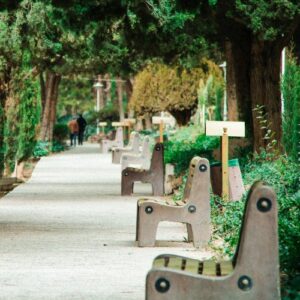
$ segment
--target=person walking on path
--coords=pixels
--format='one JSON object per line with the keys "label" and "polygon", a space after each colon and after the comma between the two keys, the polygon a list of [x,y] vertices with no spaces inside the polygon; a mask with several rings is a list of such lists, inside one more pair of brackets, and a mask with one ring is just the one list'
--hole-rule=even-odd
{"label": "person walking on path", "polygon": [[77,122],[77,118],[74,116],[72,120],[68,123],[69,131],[70,129],[70,145],[73,146],[73,145],[76,146],[76,141],[79,130],[79,127]]}
{"label": "person walking on path", "polygon": [[85,129],[87,124],[86,120],[83,118],[82,114],[79,114],[79,118],[77,120],[78,125],[79,129],[78,134],[78,144],[81,145],[83,144],[84,134]]}

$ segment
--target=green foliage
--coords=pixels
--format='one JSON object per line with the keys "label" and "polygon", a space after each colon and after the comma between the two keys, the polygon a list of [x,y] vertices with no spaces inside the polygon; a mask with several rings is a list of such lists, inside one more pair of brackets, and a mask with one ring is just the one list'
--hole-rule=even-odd
{"label": "green foliage", "polygon": [[65,124],[57,123],[59,124],[55,124],[53,134],[54,140],[59,142],[61,143],[65,142],[63,141],[69,137],[69,129],[67,125]]}
{"label": "green foliage", "polygon": [[33,153],[34,158],[35,157],[39,157],[46,156],[50,154],[49,147],[49,143],[45,141],[38,141],[35,146]]}
{"label": "green foliage", "polygon": [[107,122],[110,124],[111,122],[119,120],[119,114],[118,109],[114,106],[112,102],[108,102],[105,107],[101,110],[100,110],[99,114],[99,118],[101,121],[102,122]]}
{"label": "green foliage", "polygon": [[38,125],[40,120],[41,109],[40,98],[40,93],[39,82],[32,78],[28,78],[23,81],[22,88],[20,92],[19,117],[19,126],[18,147],[18,151],[17,156],[19,162],[26,160],[31,157],[32,153],[33,153],[36,142]]}
{"label": "green foliage", "polygon": [[5,164],[9,171],[12,172],[14,168],[18,149],[18,137],[19,133],[18,120],[19,118],[18,101],[15,97],[15,95],[11,95],[7,100],[5,109],[6,113],[6,118],[4,128],[4,144],[5,154],[4,161],[5,159]]}
{"label": "green foliage", "polygon": [[252,110],[254,111],[256,115],[256,119],[258,119],[258,123],[260,127],[260,129],[262,133],[262,139],[264,140],[264,144],[265,146],[263,150],[268,154],[269,154],[269,159],[276,155],[278,151],[277,151],[276,147],[278,143],[276,139],[275,138],[275,132],[271,130],[271,124],[268,120],[268,113],[265,112],[265,107],[262,105],[256,105],[256,107]]}
{"label": "green foliage", "polygon": [[191,159],[195,156],[200,156],[205,157],[211,159],[213,150],[219,146],[219,139],[214,137],[208,137],[204,135],[200,135],[200,128],[195,126],[191,126],[180,129],[174,136],[170,137],[169,141],[165,143],[165,163],[170,163],[175,165],[175,172],[178,174],[184,172],[188,167]]}
{"label": "green foliage", "polygon": [[95,101],[92,99],[93,95],[91,91],[93,84],[93,80],[90,80],[82,76],[78,75],[78,76],[69,77],[67,78],[63,77],[60,84],[59,91],[59,100],[57,106],[59,116],[67,115],[71,115],[72,111],[76,111],[79,113],[83,113],[94,110]]}
{"label": "green foliage", "polygon": [[[136,76],[132,95],[130,101],[130,108],[137,112],[137,114],[142,115],[148,112],[153,113],[164,111],[168,111],[173,114],[177,118],[177,112],[181,112],[180,118],[185,110],[191,111],[197,106],[198,102],[199,83],[207,81],[210,75],[214,75],[214,82],[218,82],[222,81],[221,69],[212,62],[203,58],[201,67],[188,70],[181,68],[178,66],[169,66],[159,63],[150,64],[139,73]],[[211,96],[212,84],[210,90],[206,93]]]}
{"label": "green foliage", "polygon": [[4,169],[5,155],[5,151],[4,146],[5,148],[4,141],[4,131],[5,117],[4,110],[2,106],[3,105],[2,102],[4,102],[3,99],[0,98],[0,135],[0,177],[2,176]]}
{"label": "green foliage", "polygon": [[219,84],[216,88],[215,95],[215,100],[216,98],[215,105],[215,120],[217,121],[221,121],[222,119],[222,105],[224,94],[224,88],[220,85]]}
{"label": "green foliage", "polygon": [[54,140],[52,144],[51,152],[54,153],[61,152],[65,150],[65,148],[64,143],[63,145],[61,141]]}
{"label": "green foliage", "polygon": [[58,141],[54,140],[52,144],[52,147],[50,147],[51,145],[46,141],[38,141],[35,146],[33,153],[34,158],[35,157],[39,157],[48,156],[51,152],[53,153],[60,152],[65,150],[65,146]]}
{"label": "green foliage", "polygon": [[296,61],[293,57],[289,57],[284,76],[283,81],[282,88],[284,100],[283,136],[283,142],[285,149],[288,154],[292,158],[296,161],[300,161],[300,67]]}
{"label": "green foliage", "polygon": [[[244,184],[251,184],[257,180],[263,180],[270,184],[275,190],[277,195],[279,208],[279,240],[280,266],[282,273],[288,274],[288,279],[287,286],[291,283],[293,278],[300,272],[299,266],[300,240],[300,192],[299,188],[300,172],[298,165],[286,157],[282,156],[272,162],[261,159],[248,162],[244,169]],[[225,254],[232,256],[237,245],[240,225],[242,220],[245,198],[243,201],[224,203],[221,199],[211,200],[212,209],[213,235],[213,239],[217,239],[221,238],[225,241],[220,250]],[[220,212],[220,206],[225,208]]]}

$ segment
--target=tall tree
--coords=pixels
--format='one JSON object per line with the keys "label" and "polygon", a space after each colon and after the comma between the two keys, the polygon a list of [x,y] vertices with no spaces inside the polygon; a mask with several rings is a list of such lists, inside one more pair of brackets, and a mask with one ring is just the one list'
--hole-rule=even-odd
{"label": "tall tree", "polygon": [[[255,149],[265,146],[266,142],[263,138],[263,135],[253,109],[258,104],[264,106],[272,129],[276,134],[276,140],[281,141],[280,68],[280,59],[281,51],[291,38],[300,21],[300,2],[296,0],[280,0],[276,1],[262,0],[251,0],[247,1],[235,0],[210,0],[204,1],[164,0],[165,1],[147,0],[144,5],[140,2],[135,2],[128,5],[130,12],[128,16],[130,25],[135,29],[135,33],[127,26],[127,36],[132,37],[131,46],[147,56],[167,56],[167,60],[178,59],[186,63],[190,62],[193,55],[197,50],[201,53],[208,49],[209,41],[213,41],[219,45],[227,57],[229,76],[229,94],[238,101],[229,101],[232,108],[239,113],[239,118],[246,121],[247,127]],[[144,36],[139,40],[138,36]],[[143,51],[143,43],[146,49]]]}

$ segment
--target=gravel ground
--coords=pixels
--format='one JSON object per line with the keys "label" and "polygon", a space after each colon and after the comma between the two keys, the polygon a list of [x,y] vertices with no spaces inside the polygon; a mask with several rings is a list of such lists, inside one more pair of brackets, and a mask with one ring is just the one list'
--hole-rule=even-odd
{"label": "gravel ground", "polygon": [[87,144],[65,152],[41,159],[37,165],[30,180],[26,183],[21,185],[0,200],[0,300],[23,299],[29,300],[40,299],[101,299],[117,300],[122,299],[139,300],[144,299],[145,289],[145,278],[154,257],[159,254],[166,253],[180,254],[203,259],[210,257],[210,251],[196,250],[189,244],[182,242],[187,235],[183,224],[163,223],[159,226],[156,248],[138,248],[135,243],[136,201],[140,195],[150,195],[151,189],[148,185],[138,184],[135,190],[137,194],[133,197],[120,197],[120,165],[111,165],[111,154],[101,154],[98,145]]}

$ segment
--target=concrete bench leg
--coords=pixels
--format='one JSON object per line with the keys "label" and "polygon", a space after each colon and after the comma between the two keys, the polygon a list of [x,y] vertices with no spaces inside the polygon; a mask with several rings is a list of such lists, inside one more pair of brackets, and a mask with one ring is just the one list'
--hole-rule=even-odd
{"label": "concrete bench leg", "polygon": [[124,196],[129,196],[133,194],[134,185],[134,181],[130,180],[124,177],[127,177],[124,172],[122,172],[121,189],[121,195]]}
{"label": "concrete bench leg", "polygon": [[211,229],[209,224],[204,224],[194,223],[196,224],[191,224],[191,227],[194,247],[198,248],[204,246],[205,244],[206,246],[209,241],[211,234]]}
{"label": "concrete bench leg", "polygon": [[163,196],[164,194],[164,182],[161,180],[156,180],[156,181],[152,183],[152,187],[153,195],[156,196]]}
{"label": "concrete bench leg", "polygon": [[187,230],[187,242],[192,242],[193,240],[193,232],[191,224],[186,223],[188,224],[186,224]]}

